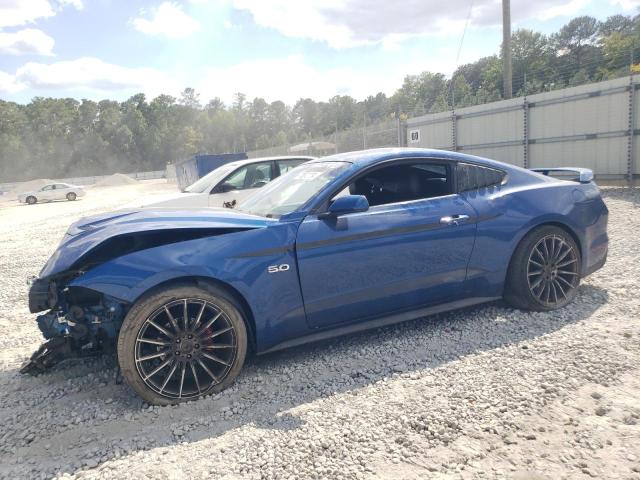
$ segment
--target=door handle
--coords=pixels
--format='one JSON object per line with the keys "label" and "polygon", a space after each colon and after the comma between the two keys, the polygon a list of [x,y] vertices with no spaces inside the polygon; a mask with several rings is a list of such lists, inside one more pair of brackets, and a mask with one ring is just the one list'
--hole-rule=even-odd
{"label": "door handle", "polygon": [[445,225],[449,225],[456,226],[466,221],[470,218],[468,215],[460,214],[456,214],[458,215],[445,216],[440,219],[440,223]]}

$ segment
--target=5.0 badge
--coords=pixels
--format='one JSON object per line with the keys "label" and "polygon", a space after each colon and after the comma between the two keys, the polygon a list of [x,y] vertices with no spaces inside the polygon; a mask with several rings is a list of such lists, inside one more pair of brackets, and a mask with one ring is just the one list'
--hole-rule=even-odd
{"label": "5.0 badge", "polygon": [[268,273],[276,273],[288,271],[291,267],[287,264],[282,264],[278,265],[274,265],[268,266]]}

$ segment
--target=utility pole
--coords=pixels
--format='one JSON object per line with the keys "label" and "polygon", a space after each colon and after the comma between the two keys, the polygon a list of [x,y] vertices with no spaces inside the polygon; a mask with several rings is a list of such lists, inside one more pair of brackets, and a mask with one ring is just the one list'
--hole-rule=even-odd
{"label": "utility pole", "polygon": [[510,0],[502,0],[503,26],[503,98],[508,99],[512,98],[512,66],[511,43],[511,31],[510,8]]}
{"label": "utility pole", "polygon": [[335,151],[336,155],[338,152],[338,142],[337,138],[338,128],[338,105],[336,101],[335,120],[335,131],[334,135]]}
{"label": "utility pole", "polygon": [[366,108],[363,112],[363,150],[366,149]]}

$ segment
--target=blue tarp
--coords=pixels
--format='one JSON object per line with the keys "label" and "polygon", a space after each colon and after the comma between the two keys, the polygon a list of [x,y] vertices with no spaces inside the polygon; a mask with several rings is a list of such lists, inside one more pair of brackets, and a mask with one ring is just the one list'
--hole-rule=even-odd
{"label": "blue tarp", "polygon": [[216,154],[199,154],[175,164],[176,172],[176,176],[179,189],[182,190],[196,181],[203,176],[224,164],[237,160],[243,160],[248,158],[245,152],[240,153]]}

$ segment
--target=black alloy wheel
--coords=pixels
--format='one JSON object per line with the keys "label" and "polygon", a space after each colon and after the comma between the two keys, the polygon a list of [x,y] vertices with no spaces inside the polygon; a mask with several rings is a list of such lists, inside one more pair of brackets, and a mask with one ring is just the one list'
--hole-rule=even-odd
{"label": "black alloy wheel", "polygon": [[161,292],[139,301],[130,311],[124,321],[118,339],[118,357],[124,377],[132,388],[149,403],[162,405],[179,403],[221,391],[233,382],[243,365],[247,347],[247,337],[243,314],[234,300],[220,292],[219,296],[195,287],[179,287]]}
{"label": "black alloy wheel", "polygon": [[531,294],[541,303],[549,306],[553,306],[566,299],[577,287],[579,282],[578,255],[574,246],[569,244],[560,236],[552,234],[546,236],[539,240],[532,250],[529,256],[527,270],[528,283]]}
{"label": "black alloy wheel", "polygon": [[515,307],[529,310],[548,311],[563,307],[572,301],[577,294],[580,282],[582,261],[579,247],[571,234],[563,228],[553,225],[544,225],[528,233],[519,243],[511,259],[504,287],[504,298]]}

